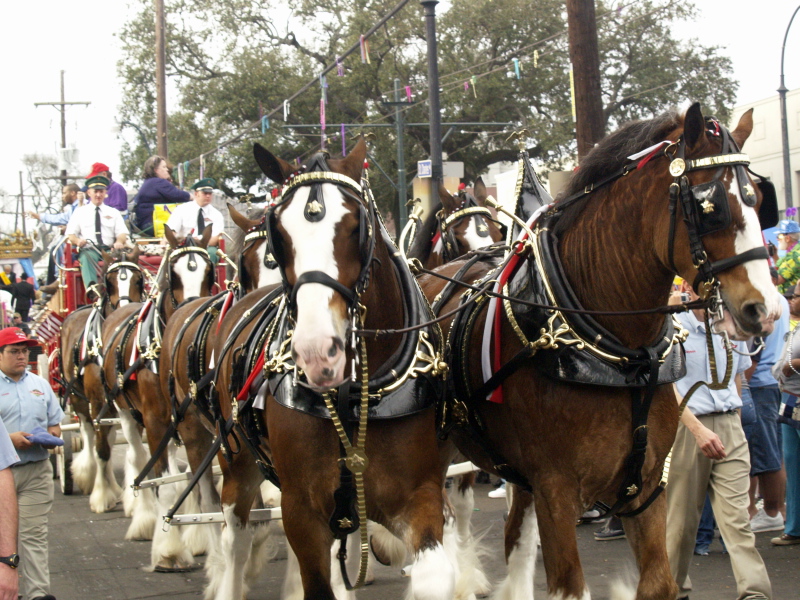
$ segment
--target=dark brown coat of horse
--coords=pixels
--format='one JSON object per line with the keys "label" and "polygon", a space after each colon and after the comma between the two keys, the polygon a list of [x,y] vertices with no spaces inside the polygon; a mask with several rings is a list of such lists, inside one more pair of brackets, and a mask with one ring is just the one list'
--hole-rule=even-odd
{"label": "dark brown coat of horse", "polygon": [[[518,492],[506,527],[506,558],[517,581],[506,582],[497,595],[504,600],[531,598],[535,547],[532,504],[536,509],[550,597],[577,599],[589,598],[577,550],[575,523],[585,509],[600,501],[613,505],[623,477],[623,462],[631,450],[631,392],[626,389],[565,384],[539,374],[532,358],[502,384],[504,403],[478,402],[477,409],[491,447],[531,484],[534,493]],[[673,179],[668,170],[669,160],[660,154],[646,165],[585,198],[561,218],[559,248],[566,276],[584,309],[603,311],[641,310],[666,305],[675,273],[692,282],[698,273],[690,257],[688,235],[680,207],[674,242],[674,264],[670,257],[669,189]],[[626,157],[663,140],[685,139],[687,159],[721,154],[720,138],[708,133],[699,105],[694,105],[684,117],[672,113],[653,120],[631,124],[605,139],[584,160],[564,196],[580,191],[630,162]],[[677,588],[670,574],[665,545],[665,502],[662,495],[642,514],[622,519],[641,573],[636,594],[638,600],[675,599]],[[778,306],[764,261],[744,263],[718,274],[723,299],[740,332],[750,336],[770,331]],[[678,425],[678,408],[671,384],[657,387],[647,421],[649,432],[641,494],[623,510],[633,510],[646,501],[657,486]],[[733,168],[726,168],[723,177],[732,219],[728,228],[702,238],[710,260],[716,261],[761,245],[757,216],[732,190]],[[595,319],[630,349],[652,344],[663,323],[662,315],[647,314]],[[482,385],[481,342],[486,313],[482,310],[469,343],[469,373],[473,391]],[[495,473],[493,461],[476,441],[456,430],[451,434],[460,449],[476,464]],[[501,354],[503,364],[519,352],[522,346],[508,320],[503,317]],[[752,113],[747,112],[731,134],[740,147],[752,131]],[[444,281],[427,275],[421,279],[425,293],[431,301],[443,289]],[[711,180],[717,168],[688,173],[692,185]],[[472,283],[487,274],[489,265],[473,267],[463,279]],[[457,306],[462,289],[440,310],[444,314]],[[452,277],[462,264],[442,266],[441,272]]]}

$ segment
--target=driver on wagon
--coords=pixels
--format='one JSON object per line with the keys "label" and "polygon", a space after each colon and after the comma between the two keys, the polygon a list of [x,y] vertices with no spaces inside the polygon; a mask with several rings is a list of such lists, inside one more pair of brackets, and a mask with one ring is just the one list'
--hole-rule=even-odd
{"label": "driver on wagon", "polygon": [[88,294],[94,294],[89,288],[97,282],[98,274],[98,264],[102,257],[100,252],[111,248],[120,249],[125,246],[128,236],[128,230],[119,211],[104,204],[109,183],[108,178],[101,176],[95,176],[86,181],[90,203],[75,209],[67,225],[66,233],[71,244],[79,248],[79,260],[84,286]]}
{"label": "driver on wagon", "polygon": [[208,244],[208,252],[213,264],[217,264],[217,249],[220,237],[224,229],[224,217],[220,211],[211,205],[216,182],[213,178],[203,178],[191,186],[192,201],[176,206],[166,224],[175,234],[179,238],[184,238],[191,234],[196,240],[201,237],[206,227],[212,227],[212,232]]}

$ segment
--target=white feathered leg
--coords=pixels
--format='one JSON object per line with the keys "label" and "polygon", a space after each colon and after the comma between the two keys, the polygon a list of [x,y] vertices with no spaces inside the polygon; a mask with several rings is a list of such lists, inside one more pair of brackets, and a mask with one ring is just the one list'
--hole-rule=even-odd
{"label": "white feathered leg", "polygon": [[148,461],[149,454],[143,443],[138,424],[132,416],[129,411],[120,411],[120,418],[123,432],[128,443],[125,459],[125,467],[123,485],[123,504],[126,516],[131,516],[132,520],[125,536],[125,540],[152,540],[157,518],[157,510],[154,493],[150,488],[134,492],[131,486],[134,480]]}
{"label": "white feathered leg", "polygon": [[[97,446],[95,445],[93,454],[93,458],[96,462],[96,467],[94,484],[90,498],[90,509],[96,513],[104,513],[114,508],[119,501],[122,495],[122,489],[116,481],[113,471],[113,465],[111,460],[104,460],[99,457],[97,453]],[[107,433],[107,442],[112,452],[116,436],[116,431],[112,426]]]}
{"label": "white feathered leg", "polygon": [[92,424],[83,415],[79,415],[80,433],[82,441],[82,450],[74,455],[71,467],[72,474],[74,482],[84,494],[89,494],[92,492],[96,475],[97,464],[94,458],[95,436]]}
{"label": "white feathered leg", "polygon": [[534,600],[534,580],[539,532],[533,502],[525,511],[520,530],[519,540],[509,555],[507,563],[507,576],[497,588],[491,599],[496,600]]}
{"label": "white feathered leg", "polygon": [[246,589],[244,578],[245,566],[250,556],[254,534],[253,528],[249,526],[244,526],[235,514],[233,505],[224,505],[223,510],[225,521],[220,539],[218,550],[212,551],[206,562],[206,570],[209,580],[205,595],[206,600],[240,600],[245,597]]}
{"label": "white feathered leg", "polygon": [[469,486],[464,492],[460,491],[457,478],[449,491],[449,497],[454,509],[457,537],[457,555],[459,574],[456,585],[456,598],[471,598],[478,595],[486,595],[490,590],[489,581],[483,570],[478,553],[478,541],[473,537],[471,522],[474,509],[474,496],[473,487]]}

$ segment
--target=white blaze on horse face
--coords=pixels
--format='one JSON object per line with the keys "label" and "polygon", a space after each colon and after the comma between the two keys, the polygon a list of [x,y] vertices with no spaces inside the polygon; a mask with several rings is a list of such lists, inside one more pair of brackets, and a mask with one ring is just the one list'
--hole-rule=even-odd
{"label": "white blaze on horse face", "polygon": [[[756,290],[762,294],[768,315],[762,318],[762,327],[772,330],[772,322],[781,316],[781,305],[779,295],[770,277],[767,261],[762,260],[744,262],[744,266],[750,282]],[[728,193],[734,195],[738,200],[744,217],[745,227],[736,233],[734,244],[736,253],[740,254],[754,248],[763,247],[764,243],[762,237],[760,223],[755,208],[747,205],[742,200],[738,181],[735,172],[728,187]]]}
{"label": "white blaze on horse face", "polygon": [[476,218],[471,216],[472,217],[468,217],[469,221],[467,228],[464,233],[464,241],[470,250],[475,250],[491,243],[492,241],[491,237],[482,237],[478,234],[478,230],[476,224]]}
{"label": "white blaze on horse face", "polygon": [[[347,325],[347,314],[334,314],[330,305],[335,290],[323,284],[309,283],[301,286],[297,292],[297,319],[292,341],[292,347],[298,366],[303,369],[311,385],[321,388],[335,387],[344,380],[345,354],[343,346]],[[282,225],[292,242],[294,253],[294,272],[297,277],[312,271],[321,271],[337,281],[339,277],[339,269],[334,256],[334,244],[337,226],[349,212],[343,196],[336,186],[324,183],[321,188],[326,210],[324,218],[316,222],[309,222],[303,214],[310,191],[309,187],[299,188],[290,203],[279,215]]]}
{"label": "white blaze on horse face", "polygon": [[261,244],[258,250],[259,260],[258,287],[263,287],[269,285],[280,283],[282,275],[280,269],[276,268],[272,269],[266,266],[264,259],[267,252],[268,245],[264,240]]}
{"label": "white blaze on horse face", "polygon": [[[206,275],[207,262],[199,255],[194,253],[187,253],[178,258],[175,262],[172,268],[175,274],[180,278],[183,288],[183,295],[184,299],[193,298],[197,298],[201,296],[203,282],[205,281]],[[189,267],[190,262],[195,263],[196,267],[192,272]]]}
{"label": "white blaze on horse face", "polygon": [[118,306],[121,307],[129,303],[132,274],[126,269],[124,274],[125,276],[123,280],[122,275],[122,268],[117,273],[117,285],[119,300]]}

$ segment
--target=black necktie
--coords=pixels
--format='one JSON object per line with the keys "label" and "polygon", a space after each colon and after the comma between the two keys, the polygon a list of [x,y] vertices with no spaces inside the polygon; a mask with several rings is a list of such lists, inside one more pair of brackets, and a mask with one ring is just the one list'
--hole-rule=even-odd
{"label": "black necktie", "polygon": [[198,212],[197,221],[197,230],[196,232],[197,236],[201,236],[205,227],[205,220],[203,214],[203,210],[201,207]]}
{"label": "black necktie", "polygon": [[101,229],[101,222],[100,207],[98,206],[96,207],[95,222],[95,228],[96,238],[97,244],[101,246],[103,245],[103,241]]}

